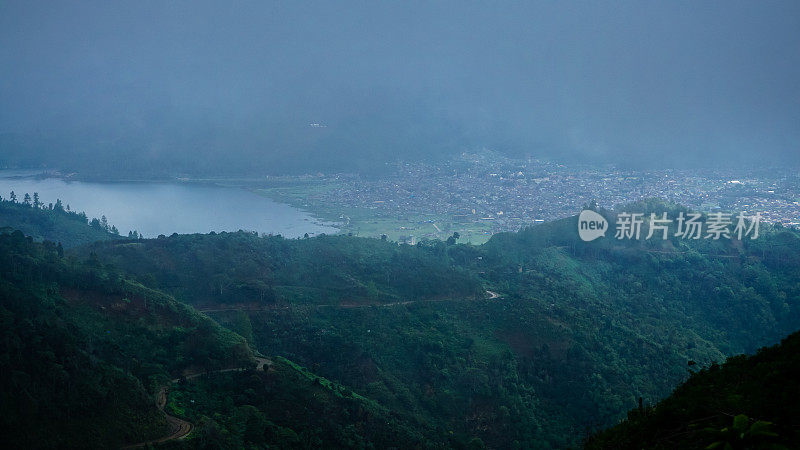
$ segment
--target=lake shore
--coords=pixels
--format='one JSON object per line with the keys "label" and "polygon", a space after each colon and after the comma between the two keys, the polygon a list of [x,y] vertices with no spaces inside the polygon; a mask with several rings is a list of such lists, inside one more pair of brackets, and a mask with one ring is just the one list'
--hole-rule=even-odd
{"label": "lake shore", "polygon": [[58,200],[76,211],[84,211],[89,218],[105,216],[110,224],[114,224],[122,234],[135,230],[147,237],[176,233],[206,233],[212,231],[254,231],[265,234],[280,234],[287,237],[299,237],[323,233],[336,234],[340,232],[335,223],[329,223],[305,210],[264,197],[244,188],[240,180],[140,180],[117,180],[106,182],[83,181],[66,177],[59,173],[12,169],[0,171],[0,195],[7,198],[12,190],[17,193],[18,201],[22,202],[25,193],[38,193],[41,201],[45,206]]}

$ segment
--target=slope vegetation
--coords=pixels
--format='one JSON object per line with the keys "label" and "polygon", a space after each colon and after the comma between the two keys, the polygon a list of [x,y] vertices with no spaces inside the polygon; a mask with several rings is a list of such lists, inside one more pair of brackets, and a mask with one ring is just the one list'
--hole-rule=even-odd
{"label": "slope vegetation", "polygon": [[17,231],[11,234],[0,234],[0,319],[2,323],[0,348],[0,427],[6,444],[15,447],[113,447],[162,435],[166,432],[166,420],[156,407],[154,397],[159,385],[184,371],[250,364],[251,352],[243,339],[166,295],[146,288],[104,267],[95,260],[68,261],[61,257],[51,242],[39,244]]}
{"label": "slope vegetation", "polygon": [[[209,307],[214,319],[243,336],[263,354],[282,355],[418,423],[427,423],[454,447],[479,442],[496,447],[522,446],[563,447],[578,444],[587,431],[615,424],[640,397],[652,405],[687,378],[688,363],[702,366],[773,343],[800,327],[800,239],[797,231],[764,225],[758,240],[654,240],[637,242],[606,239],[587,244],[577,238],[575,217],[494,237],[482,247],[427,241],[411,247],[376,240],[337,236],[292,240],[239,233],[184,236],[128,243],[100,243],[75,251],[80,255],[91,254],[148,284],[165,290],[185,301]],[[669,207],[673,218],[681,207],[645,202],[630,208],[643,212]],[[485,289],[497,294],[485,299]]]}
{"label": "slope vegetation", "polygon": [[800,333],[794,333],[775,346],[761,349],[753,356],[738,356],[730,358],[722,365],[714,364],[694,374],[668,397],[653,407],[645,407],[630,411],[626,420],[610,429],[593,436],[586,444],[587,449],[671,449],[675,448],[698,449],[713,445],[720,448],[782,448],[778,445],[793,446],[800,442],[800,405],[796,402],[800,395],[800,356]]}

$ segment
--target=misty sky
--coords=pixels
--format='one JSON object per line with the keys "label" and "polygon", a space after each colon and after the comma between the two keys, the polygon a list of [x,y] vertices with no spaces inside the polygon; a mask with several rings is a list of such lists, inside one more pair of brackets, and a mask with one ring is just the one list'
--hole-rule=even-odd
{"label": "misty sky", "polygon": [[48,137],[72,142],[59,151],[86,157],[77,147],[106,154],[183,163],[193,156],[250,164],[247,160],[298,157],[298,161],[337,160],[366,156],[415,158],[425,155],[486,147],[514,153],[626,164],[765,164],[800,163],[800,2],[484,2],[111,2],[37,2],[0,0],[0,133],[18,136],[1,151],[13,152],[24,136]]}

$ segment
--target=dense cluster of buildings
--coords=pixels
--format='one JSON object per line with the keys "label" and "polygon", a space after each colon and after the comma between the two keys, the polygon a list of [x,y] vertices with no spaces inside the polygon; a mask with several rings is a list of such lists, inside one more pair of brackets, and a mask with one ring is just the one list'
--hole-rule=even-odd
{"label": "dense cluster of buildings", "polygon": [[800,220],[800,173],[791,169],[763,170],[736,169],[654,170],[642,171],[622,169],[611,166],[573,166],[533,159],[512,159],[490,152],[478,154],[463,154],[457,159],[441,164],[419,163],[398,163],[389,175],[373,179],[352,175],[335,175],[335,188],[315,193],[306,199],[312,209],[316,205],[347,208],[355,207],[371,210],[373,215],[411,221],[430,216],[453,223],[489,222],[491,232],[515,230],[533,223],[574,215],[594,199],[600,206],[610,208],[648,198],[659,198],[678,203],[701,212],[720,210],[754,213],[761,212],[764,221],[796,225]]}

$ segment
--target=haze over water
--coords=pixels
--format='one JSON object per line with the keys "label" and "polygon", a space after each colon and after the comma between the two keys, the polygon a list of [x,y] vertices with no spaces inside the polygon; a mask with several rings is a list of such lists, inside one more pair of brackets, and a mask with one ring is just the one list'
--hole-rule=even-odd
{"label": "haze over water", "polygon": [[13,189],[21,203],[25,193],[38,192],[43,203],[55,203],[57,198],[74,211],[84,211],[89,218],[106,216],[110,224],[116,226],[122,235],[127,235],[128,231],[135,230],[149,238],[176,233],[201,233],[227,231],[248,230],[282,235],[286,237],[299,237],[305,234],[336,233],[338,229],[321,223],[306,212],[290,206],[276,202],[243,189],[209,185],[168,183],[102,183],[71,181],[56,179],[9,178],[22,173],[18,171],[0,171],[0,195],[6,200]]}

